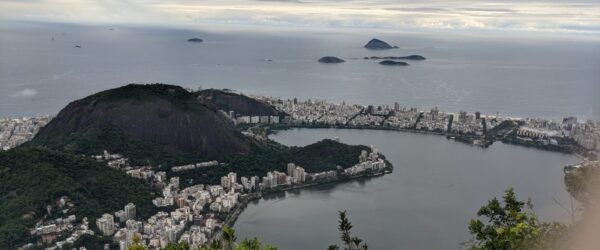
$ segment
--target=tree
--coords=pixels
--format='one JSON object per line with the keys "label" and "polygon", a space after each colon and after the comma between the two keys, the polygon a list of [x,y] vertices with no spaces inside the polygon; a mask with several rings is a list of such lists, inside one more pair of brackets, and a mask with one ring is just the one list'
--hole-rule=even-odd
{"label": "tree", "polygon": [[236,231],[231,228],[226,226],[223,229],[221,236],[222,241],[225,250],[233,250],[235,246],[235,242],[237,239],[235,232]]}
{"label": "tree", "polygon": [[549,249],[553,244],[561,233],[567,229],[565,225],[558,223],[539,223],[536,215],[533,211],[533,206],[531,201],[524,202],[518,200],[513,189],[509,188],[505,192],[502,203],[495,198],[489,201],[487,205],[481,207],[477,214],[478,216],[487,218],[487,222],[483,222],[478,219],[471,220],[469,224],[469,231],[474,237],[471,242],[470,249],[474,250],[481,249],[497,250],[520,249]]}
{"label": "tree", "polygon": [[235,234],[235,230],[227,226],[223,228],[220,240],[212,240],[207,246],[203,246],[198,250],[262,250],[277,250],[277,248],[273,246],[267,244],[263,244],[258,238],[246,239],[242,240],[239,244],[236,242],[237,238]]}
{"label": "tree", "polygon": [[[338,228],[341,235],[341,239],[344,244],[344,250],[357,250],[362,249],[367,250],[368,248],[367,243],[361,243],[364,241],[356,236],[352,237],[351,234],[351,230],[353,227],[349,220],[347,216],[346,211],[339,211],[339,224]],[[336,245],[330,245],[327,250],[339,250],[339,247]]]}
{"label": "tree", "polygon": [[245,239],[240,243],[239,248],[245,250],[261,250],[262,246],[262,244],[259,239],[255,237],[251,239]]}
{"label": "tree", "polygon": [[163,249],[165,250],[190,250],[189,244],[185,242],[180,242],[176,243],[169,243],[166,248]]}
{"label": "tree", "polygon": [[147,250],[147,248],[142,244],[140,236],[136,234],[136,235],[133,236],[132,241],[133,241],[132,245],[128,247],[128,250]]}

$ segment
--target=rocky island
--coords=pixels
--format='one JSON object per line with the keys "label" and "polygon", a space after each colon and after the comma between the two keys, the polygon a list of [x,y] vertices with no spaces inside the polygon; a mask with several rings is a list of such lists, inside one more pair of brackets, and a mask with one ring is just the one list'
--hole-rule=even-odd
{"label": "rocky island", "polygon": [[373,39],[372,39],[363,47],[372,50],[384,50],[388,49],[399,48],[396,46],[392,46],[386,42],[375,38]]}
{"label": "rocky island", "polygon": [[326,56],[319,59],[318,62],[323,63],[341,63],[345,62],[344,60],[337,57],[331,56]]}
{"label": "rocky island", "polygon": [[377,57],[379,56],[364,57],[365,60],[370,60],[368,59],[375,60],[416,60],[414,61],[426,60],[426,58],[420,55],[412,55],[408,56],[395,56]]}
{"label": "rocky island", "polygon": [[409,64],[405,62],[399,61],[388,60],[384,60],[384,61],[379,62],[379,64],[389,66],[408,66]]}
{"label": "rocky island", "polygon": [[191,38],[186,41],[190,42],[199,43],[203,42],[203,40],[199,38]]}

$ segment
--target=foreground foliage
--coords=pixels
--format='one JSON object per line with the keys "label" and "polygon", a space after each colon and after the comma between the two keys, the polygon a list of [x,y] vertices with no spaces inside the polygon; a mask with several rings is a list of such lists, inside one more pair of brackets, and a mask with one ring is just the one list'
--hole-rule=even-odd
{"label": "foreground foliage", "polygon": [[[344,250],[367,250],[368,248],[367,244],[363,242],[363,240],[355,236],[351,236],[351,230],[353,226],[350,222],[347,216],[346,211],[339,211],[339,224],[338,229],[340,232]],[[327,250],[337,250],[340,248],[336,245],[330,245]]]}
{"label": "foreground foliage", "polygon": [[479,249],[499,250],[518,249],[554,249],[561,235],[565,233],[567,229],[565,225],[557,222],[549,223],[540,223],[536,215],[533,211],[533,204],[529,201],[526,202],[518,200],[513,189],[506,190],[501,203],[496,197],[489,201],[487,205],[481,207],[477,214],[480,217],[486,218],[486,222],[479,219],[472,220],[469,224],[469,231],[474,237],[470,243],[470,249],[474,250]]}

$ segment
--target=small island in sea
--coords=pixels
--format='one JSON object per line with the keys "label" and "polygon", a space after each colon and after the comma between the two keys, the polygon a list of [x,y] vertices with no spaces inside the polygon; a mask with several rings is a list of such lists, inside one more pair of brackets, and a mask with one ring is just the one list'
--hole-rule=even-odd
{"label": "small island in sea", "polygon": [[337,57],[331,56],[326,56],[319,59],[318,62],[323,63],[341,63],[345,62],[344,60]]}
{"label": "small island in sea", "polygon": [[389,66],[409,66],[409,64],[405,62],[399,61],[388,60],[384,60],[384,61],[379,62],[379,64]]}
{"label": "small island in sea", "polygon": [[393,46],[384,41],[374,38],[370,40],[364,47],[365,48],[373,50],[384,50],[389,49],[398,48],[397,46]]}
{"label": "small island in sea", "polygon": [[409,56],[395,56],[377,57],[379,56],[364,57],[365,60],[370,60],[368,59],[375,60],[413,60],[417,61],[422,60],[426,60],[426,58],[420,55],[411,55]]}
{"label": "small island in sea", "polygon": [[186,41],[190,42],[199,43],[203,42],[203,39],[199,38],[191,38]]}

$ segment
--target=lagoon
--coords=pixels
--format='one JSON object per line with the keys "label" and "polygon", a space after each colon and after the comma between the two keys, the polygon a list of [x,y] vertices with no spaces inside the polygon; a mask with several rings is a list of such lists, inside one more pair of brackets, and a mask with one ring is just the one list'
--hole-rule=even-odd
{"label": "lagoon", "polygon": [[493,197],[501,196],[505,188],[514,187],[519,197],[523,199],[531,198],[540,219],[568,221],[568,214],[554,200],[569,206],[571,200],[563,181],[563,166],[579,161],[575,156],[512,145],[497,142],[488,148],[482,148],[454,141],[441,136],[391,131],[336,129],[291,129],[272,135],[271,139],[287,145],[306,145],[325,138],[337,138],[344,143],[355,144],[376,145],[394,166],[394,173],[379,177],[367,178],[344,183],[330,184],[268,196],[249,204],[234,226],[240,238],[257,236],[281,249],[326,249],[328,245],[338,243],[340,238],[337,229],[337,210],[347,210],[351,221],[354,225],[353,233],[366,241],[371,249],[460,249],[459,243],[469,240],[466,224],[475,216],[478,209]]}

